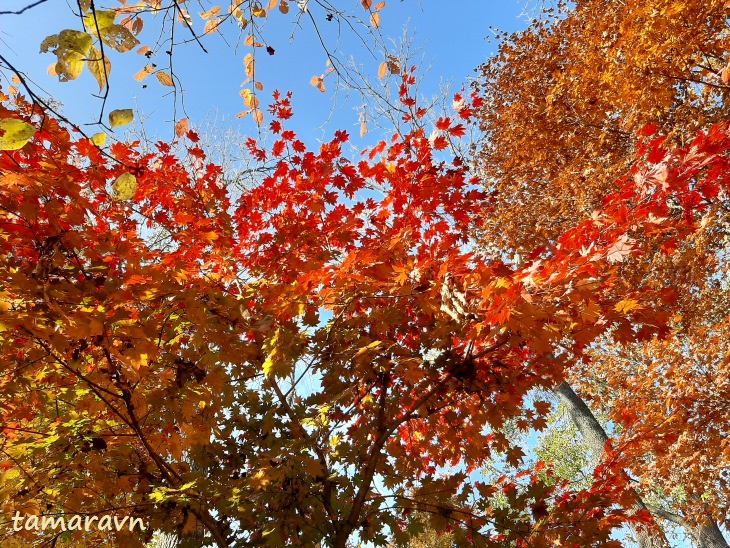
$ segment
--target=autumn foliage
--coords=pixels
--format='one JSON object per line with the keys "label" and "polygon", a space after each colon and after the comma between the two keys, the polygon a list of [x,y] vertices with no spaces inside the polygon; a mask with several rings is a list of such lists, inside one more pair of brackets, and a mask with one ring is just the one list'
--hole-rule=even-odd
{"label": "autumn foliage", "polygon": [[[655,0],[644,2],[597,2],[587,0],[558,5],[522,32],[502,36],[499,53],[481,67],[476,89],[484,104],[476,115],[487,136],[480,144],[479,167],[493,199],[488,229],[482,234],[481,245],[527,256],[535,247],[552,245],[566,229],[603,207],[605,194],[615,187],[614,181],[642,156],[656,166],[643,173],[665,186],[683,178],[690,193],[667,199],[662,217],[685,217],[693,232],[645,249],[641,260],[622,266],[622,283],[632,285],[638,281],[676,293],[667,339],[635,340],[633,332],[617,333],[620,344],[605,338],[572,368],[568,377],[595,410],[605,412],[621,429],[618,441],[624,464],[641,494],[662,502],[684,526],[728,521],[727,479],[727,410],[722,394],[727,383],[728,267],[728,195],[710,179],[697,179],[694,170],[681,168],[692,155],[714,150],[718,125],[727,121],[727,94],[730,81],[726,3],[713,1]],[[654,151],[656,135],[663,135],[669,152]],[[709,135],[698,141],[699,130]],[[640,297],[633,306],[645,306]]]}
{"label": "autumn foliage", "polygon": [[[341,152],[348,133],[341,131],[313,152],[285,126],[292,113],[288,96],[276,93],[270,111],[275,142],[268,151],[247,140],[250,154],[276,163],[261,183],[234,201],[220,182],[221,169],[207,161],[194,132],[184,134],[185,157],[174,156],[170,143],[159,142],[154,153],[142,154],[134,143],[116,143],[103,151],[16,95],[2,105],[0,119],[21,119],[37,128],[25,146],[1,152],[0,233],[0,424],[2,428],[0,502],[3,513],[112,513],[146,517],[151,528],[207,537],[218,545],[344,545],[354,535],[384,546],[390,537],[407,538],[410,513],[427,513],[436,531],[451,531],[458,542],[484,546],[619,545],[608,535],[627,520],[652,527],[651,515],[633,510],[622,446],[611,446],[589,489],[573,490],[544,463],[526,466],[523,450],[502,432],[506,421],[515,421],[520,429],[543,429],[550,405],[527,395],[558,385],[599,336],[626,343],[668,334],[678,292],[648,274],[645,256],[670,255],[701,228],[700,216],[728,191],[729,131],[720,124],[682,148],[664,148],[661,139],[643,135],[634,167],[614,184],[595,211],[515,265],[475,245],[473,235],[485,234],[495,201],[459,158],[445,161],[446,138],[457,139],[481,98],[457,96],[453,116],[441,118],[431,139],[417,127],[350,160]],[[499,453],[517,470],[492,483],[476,481],[470,474]],[[627,416],[624,424],[638,432],[630,447],[664,436],[671,459],[669,434]],[[400,99],[409,123],[425,116],[409,93],[412,74],[403,76]],[[86,545],[105,545],[104,532],[82,533]],[[717,429],[727,406],[713,399],[711,410]],[[662,416],[659,401],[644,420]],[[495,504],[495,492],[509,501],[506,507]],[[41,542],[34,532],[22,531],[28,541]],[[127,537],[125,547],[145,540]],[[716,457],[727,460],[726,447]]]}

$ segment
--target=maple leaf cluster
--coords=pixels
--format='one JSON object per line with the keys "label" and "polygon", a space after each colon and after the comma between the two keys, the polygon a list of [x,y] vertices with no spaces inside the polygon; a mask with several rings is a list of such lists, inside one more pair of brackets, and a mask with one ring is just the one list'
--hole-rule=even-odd
{"label": "maple leaf cluster", "polygon": [[[625,276],[624,267],[658,248],[667,253],[698,230],[697,215],[730,186],[727,161],[730,138],[726,126],[717,126],[685,148],[665,149],[658,138],[648,143],[632,173],[621,179],[598,211],[516,265],[478,250],[471,236],[484,232],[492,200],[462,160],[443,161],[443,143],[417,128],[348,160],[341,151],[349,136],[341,130],[314,152],[284,126],[291,113],[290,97],[275,92],[270,129],[276,140],[268,151],[251,138],[245,143],[252,156],[275,165],[259,184],[234,200],[221,183],[221,169],[207,161],[193,131],[183,135],[187,157],[175,156],[170,143],[158,142],[155,152],[141,153],[135,143],[116,143],[102,150],[16,95],[1,105],[0,117],[32,125],[36,130],[25,145],[0,155],[0,280],[0,424],[2,428],[0,503],[3,512],[119,513],[146,516],[151,528],[208,536],[219,546],[329,543],[342,548],[353,533],[380,546],[407,534],[409,513],[428,512],[437,531],[451,531],[457,540],[487,546],[617,545],[610,532],[624,522],[651,523],[648,513],[636,510],[621,459],[609,459],[596,471],[591,488],[576,491],[541,462],[532,468],[521,462],[525,452],[502,431],[508,420],[522,429],[544,429],[550,405],[526,399],[535,388],[551,388],[564,380],[573,355],[584,355],[598,336],[612,334],[620,341],[646,340],[666,333],[677,293],[649,277]],[[473,481],[470,474],[499,453],[521,471],[490,484]],[[439,119],[438,135],[458,138],[479,97],[457,98],[455,119]],[[425,115],[410,95],[412,71],[402,75],[401,102],[411,122]],[[87,545],[106,543],[102,532],[83,533]],[[128,536],[125,546],[145,540]],[[509,504],[495,504],[495,493]]]}
{"label": "maple leaf cluster", "polygon": [[[703,162],[721,167],[717,124],[726,122],[730,59],[727,54],[726,4],[712,0],[654,0],[638,3],[585,0],[549,8],[526,31],[501,35],[499,53],[482,66],[475,89],[484,105],[475,114],[487,137],[479,143],[478,163],[492,197],[490,224],[499,228],[481,233],[479,245],[524,256],[541,247],[546,249],[587,216],[600,215],[616,181],[643,157],[648,162],[635,173],[637,189],[648,179],[653,181],[642,193],[664,192],[680,181],[684,188],[653,201],[663,207],[651,214],[662,224],[662,219],[685,217],[685,228],[676,227],[676,237],[638,238],[628,233],[613,246],[610,257],[621,271],[620,291],[641,283],[674,295],[675,303],[664,309],[665,339],[645,338],[642,330],[625,327],[599,339],[589,356],[577,356],[566,377],[595,411],[604,413],[621,429],[615,433],[625,468],[636,480],[637,492],[654,502],[657,516],[684,527],[691,537],[705,538],[702,528],[711,525],[718,543],[727,545],[716,525],[728,520],[726,425],[726,408],[720,392],[727,379],[725,340],[728,322],[728,201],[719,176],[696,177]],[[635,294],[617,302],[615,311],[631,315],[647,305],[646,295]],[[641,260],[630,260],[637,245],[643,246]],[[657,134],[666,136],[658,148]],[[692,154],[711,154],[702,160]]]}

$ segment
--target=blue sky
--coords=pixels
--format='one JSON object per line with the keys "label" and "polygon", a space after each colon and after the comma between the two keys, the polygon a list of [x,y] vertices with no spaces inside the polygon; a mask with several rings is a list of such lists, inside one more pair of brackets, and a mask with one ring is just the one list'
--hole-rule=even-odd
{"label": "blue sky", "polygon": [[[456,90],[497,47],[485,40],[492,35],[489,26],[509,31],[521,29],[528,24],[523,15],[524,1],[495,2],[472,0],[457,3],[409,0],[389,0],[381,11],[380,34],[388,44],[399,39],[407,26],[416,46],[423,46],[424,68],[429,68],[422,90],[425,94],[436,93],[443,82],[451,82]],[[273,89],[293,91],[295,117],[291,125],[305,138],[323,138],[341,127],[357,138],[359,131],[357,108],[363,103],[357,95],[335,90],[331,77],[326,80],[327,92],[321,93],[310,84],[310,79],[326,70],[326,57],[308,17],[303,17],[301,28],[296,27],[297,2],[291,2],[290,14],[270,13],[263,35],[276,53],[270,57],[263,48],[257,49],[257,78],[266,85],[260,101],[266,105]],[[91,96],[99,89],[87,70],[74,82],[60,83],[45,71],[56,59],[51,53],[39,54],[39,46],[44,37],[67,28],[80,30],[80,22],[73,16],[67,0],[49,0],[22,15],[0,15],[0,47],[6,57],[63,105],[63,113],[76,123],[91,123],[98,117],[101,101]],[[243,57],[251,49],[242,45],[237,48],[238,28],[230,21],[222,25],[222,33],[229,45],[218,34],[204,37],[203,42],[209,53],[205,54],[193,43],[176,47],[174,59],[175,71],[183,81],[186,112],[193,126],[212,114],[228,118],[245,109],[239,94],[244,79]],[[145,79],[146,89],[131,77],[145,65],[145,58],[132,51],[124,54],[112,52],[112,86],[106,109],[135,108],[145,115],[147,133],[168,137],[172,135],[173,101],[171,94],[152,77]],[[383,53],[380,49],[373,56],[351,32],[344,32],[337,43],[337,22],[326,22],[324,12],[312,0],[310,8],[328,46],[344,58],[353,58],[375,82]],[[160,20],[147,20],[140,38],[142,44],[153,46]],[[258,133],[251,117],[232,121],[233,129],[244,133]],[[360,16],[366,15],[358,0],[339,0],[336,6]],[[197,15],[204,8],[190,3],[194,29],[201,34],[204,23]],[[32,0],[2,0],[2,10],[19,10]],[[162,69],[168,61],[163,50],[152,60]],[[120,5],[117,0],[97,2],[97,9]],[[186,30],[178,24],[177,37]],[[178,117],[185,117],[178,102]],[[361,26],[367,40],[368,27]],[[221,2],[222,13],[226,12],[226,4]],[[206,9],[216,4],[202,4]]]}

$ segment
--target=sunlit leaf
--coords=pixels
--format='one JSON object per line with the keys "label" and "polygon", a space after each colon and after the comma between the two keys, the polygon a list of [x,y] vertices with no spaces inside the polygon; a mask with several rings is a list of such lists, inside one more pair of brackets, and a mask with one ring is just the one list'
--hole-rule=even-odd
{"label": "sunlit leaf", "polygon": [[139,42],[132,32],[125,26],[113,23],[117,13],[110,10],[98,10],[89,14],[84,17],[86,28],[90,30],[93,34],[98,34],[104,44],[119,52],[126,52],[139,45]]}
{"label": "sunlit leaf", "polygon": [[204,29],[204,34],[210,34],[217,31],[219,26],[221,22],[221,20],[217,18],[213,19],[211,19],[207,21],[205,26]]}
{"label": "sunlit leaf", "polygon": [[55,66],[55,72],[58,76],[60,81],[64,82],[75,79],[79,76],[82,71],[87,58],[92,47],[93,40],[90,34],[83,32],[72,30],[63,30],[57,35],[50,36],[43,40],[41,47],[41,52],[45,52],[49,51],[55,54],[58,60]]}
{"label": "sunlit leaf", "polygon": [[382,62],[379,67],[378,74],[378,78],[382,79],[386,76],[387,72],[387,64],[386,62]]}
{"label": "sunlit leaf", "polygon": [[215,6],[208,11],[202,12],[199,14],[200,16],[203,20],[207,20],[214,16],[218,15],[219,14],[221,10],[220,6]]}
{"label": "sunlit leaf", "polygon": [[175,133],[177,137],[181,137],[187,132],[189,127],[189,123],[187,118],[179,119],[175,125]]}
{"label": "sunlit leaf", "polygon": [[107,138],[107,134],[104,132],[98,132],[93,135],[90,139],[92,143],[98,147],[103,147],[106,143]]}
{"label": "sunlit leaf", "polygon": [[21,148],[30,140],[37,130],[35,126],[21,120],[14,118],[6,118],[0,120],[0,146],[0,150],[17,150]]}
{"label": "sunlit leaf", "polygon": [[153,73],[155,69],[154,65],[147,65],[142,69],[135,74],[133,78],[139,82],[143,80],[148,76]]}
{"label": "sunlit leaf", "polygon": [[99,91],[101,92],[108,84],[108,80],[111,70],[111,64],[107,56],[102,56],[100,49],[98,50],[92,46],[87,63],[88,69],[99,85]]}
{"label": "sunlit leaf", "polygon": [[120,110],[115,110],[109,113],[108,117],[109,121],[109,125],[113,128],[123,126],[131,123],[134,118],[133,109],[118,109]]}
{"label": "sunlit leaf", "polygon": [[172,77],[167,73],[163,71],[156,71],[155,75],[158,80],[162,85],[170,87],[174,87],[174,83]]}
{"label": "sunlit leaf", "polygon": [[138,184],[135,176],[129,173],[125,172],[116,179],[111,188],[116,192],[114,198],[117,200],[126,200],[131,199],[134,195]]}

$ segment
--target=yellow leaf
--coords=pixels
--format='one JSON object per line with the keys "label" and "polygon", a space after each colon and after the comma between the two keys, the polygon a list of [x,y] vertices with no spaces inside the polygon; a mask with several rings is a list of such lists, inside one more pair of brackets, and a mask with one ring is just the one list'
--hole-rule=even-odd
{"label": "yellow leaf", "polygon": [[0,125],[0,150],[18,150],[24,146],[31,138],[36,133],[37,129],[33,125],[18,119],[12,118],[0,119]]}
{"label": "yellow leaf", "polygon": [[90,138],[91,142],[98,147],[102,147],[106,144],[107,134],[103,132],[99,132],[95,134]]}
{"label": "yellow leaf", "polygon": [[127,200],[133,197],[137,187],[137,180],[135,176],[129,173],[125,172],[117,178],[112,187],[116,194],[114,197],[117,200]]}
{"label": "yellow leaf", "polygon": [[266,9],[269,11],[275,8],[278,2],[278,0],[270,0],[268,4]]}
{"label": "yellow leaf", "polygon": [[95,11],[84,16],[83,19],[85,28],[89,29],[93,32],[97,27],[100,31],[114,25],[114,20],[116,16],[115,12],[110,10],[95,10]]}
{"label": "yellow leaf", "polygon": [[72,30],[63,30],[57,35],[53,35],[43,39],[40,50],[43,54],[49,50],[57,56],[57,62],[55,66],[55,72],[62,82],[76,79],[82,71],[87,57],[92,47],[92,38],[89,33]]}
{"label": "yellow leaf", "polygon": [[101,37],[103,42],[110,47],[115,50],[123,53],[128,51],[139,45],[139,40],[125,27],[121,25],[112,25],[101,32]]}
{"label": "yellow leaf", "polygon": [[381,1],[376,4],[373,9],[375,10],[373,11],[378,11],[385,7],[386,3],[385,1]]}
{"label": "yellow leaf", "polygon": [[367,132],[367,127],[365,122],[362,122],[360,128],[360,137],[364,137],[364,136]]}
{"label": "yellow leaf", "polygon": [[97,10],[83,17],[86,28],[98,35],[104,43],[113,49],[120,52],[126,52],[137,46],[139,42],[129,29],[122,25],[114,24],[116,13],[111,10]]}
{"label": "yellow leaf", "polygon": [[174,87],[174,84],[172,79],[170,75],[163,71],[159,71],[155,73],[155,74],[158,80],[162,85],[170,87]]}
{"label": "yellow leaf", "polygon": [[380,18],[379,14],[376,12],[371,14],[370,21],[372,26],[376,29],[379,27],[380,22]]}
{"label": "yellow leaf", "polygon": [[92,75],[96,80],[99,85],[99,93],[108,85],[108,77],[111,71],[111,63],[107,56],[102,56],[101,52],[92,46],[87,63],[88,68]]}
{"label": "yellow leaf", "polygon": [[253,117],[256,124],[260,126],[263,122],[264,118],[263,113],[258,109],[254,110],[253,111]]}
{"label": "yellow leaf", "polygon": [[109,113],[109,125],[113,128],[123,126],[129,124],[133,120],[134,116],[132,109],[118,109],[120,110],[115,110]]}

